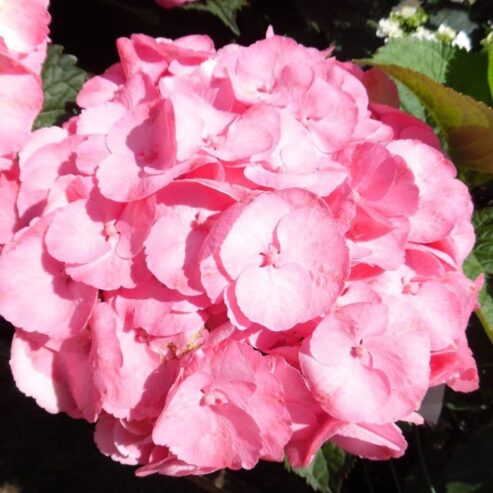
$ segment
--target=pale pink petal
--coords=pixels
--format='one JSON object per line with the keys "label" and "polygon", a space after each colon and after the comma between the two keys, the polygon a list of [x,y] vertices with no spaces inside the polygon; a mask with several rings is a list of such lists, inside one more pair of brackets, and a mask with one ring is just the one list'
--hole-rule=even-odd
{"label": "pale pink petal", "polygon": [[[0,121],[0,155],[6,155],[19,151],[28,138],[35,118],[42,107],[43,95],[39,76],[31,72],[4,54],[0,53],[0,108],[2,108],[2,117]],[[15,4],[11,0],[9,4]]]}
{"label": "pale pink petal", "polygon": [[186,295],[192,295],[199,294],[202,290],[200,279],[200,273],[195,263],[200,249],[208,233],[207,229],[202,225],[193,223],[178,213],[171,210],[164,213],[154,225],[146,242],[146,248],[147,264],[150,270],[160,281],[171,289],[175,289]]}
{"label": "pale pink petal", "polygon": [[82,264],[67,264],[65,269],[67,273],[73,279],[99,289],[108,290],[114,290],[121,287],[132,288],[140,283],[145,281],[152,275],[147,269],[143,252],[130,259],[124,259],[115,254],[114,250],[109,250],[105,254],[90,262]]}
{"label": "pale pink petal", "polygon": [[7,243],[12,237],[17,228],[18,220],[18,213],[16,205],[16,201],[19,189],[19,184],[16,170],[8,172],[0,172],[0,245]]}
{"label": "pale pink petal", "polygon": [[141,252],[144,247],[144,243],[150,231],[154,220],[155,212],[155,196],[150,196],[145,199],[129,203],[124,208],[115,225],[120,237],[116,249],[116,253],[123,258],[131,258]]}
{"label": "pale pink petal", "polygon": [[175,160],[176,154],[175,124],[172,106],[169,101],[164,100],[155,104],[146,103],[139,105],[128,113],[113,126],[107,138],[107,144],[111,154],[101,162],[96,174],[101,192],[104,196],[115,201],[124,202],[145,198],[158,190],[189,169],[189,164],[185,162],[177,164]]}
{"label": "pale pink petal", "polygon": [[411,230],[408,240],[423,243],[428,243],[441,240],[451,232],[455,224],[460,218],[469,217],[472,207],[470,196],[466,186],[455,178],[456,170],[452,163],[445,158],[441,152],[417,141],[404,140],[391,143],[388,147],[391,153],[401,156],[406,162],[413,173],[420,192],[419,206],[417,211],[410,219]]}
{"label": "pale pink petal", "polygon": [[351,453],[360,457],[375,460],[383,460],[402,457],[407,447],[407,443],[401,431],[396,425],[392,423],[380,425],[371,425],[362,423],[360,424],[351,424],[344,427],[336,435],[331,438],[331,441]]}
{"label": "pale pink petal", "polygon": [[313,317],[307,309],[310,305],[312,293],[312,283],[309,275],[302,267],[294,263],[288,263],[278,267],[272,266],[261,267],[257,265],[250,265],[241,272],[236,282],[235,291],[238,306],[248,319],[274,331],[286,330],[299,323],[305,322]]}
{"label": "pale pink petal", "polygon": [[56,352],[44,346],[43,342],[47,337],[37,336],[32,337],[21,331],[17,331],[12,342],[10,364],[15,382],[20,391],[26,395],[35,399],[38,405],[53,414],[63,411],[68,411],[76,406],[68,388],[59,382],[53,379],[53,363],[56,356]]}
{"label": "pale pink petal", "polygon": [[67,338],[78,333],[84,327],[96,302],[97,289],[72,280],[65,272],[63,265],[48,254],[44,246],[43,238],[52,217],[47,216],[28,229],[24,231],[4,250],[0,259],[0,313],[14,325],[30,332],[38,332],[57,339]]}
{"label": "pale pink petal", "polygon": [[103,409],[115,417],[140,419],[157,416],[163,407],[167,392],[176,375],[174,365],[163,363],[159,355],[150,350],[146,342],[138,340],[136,332],[123,330],[123,323],[109,305],[102,303],[96,309],[91,320],[91,328],[94,339],[95,362],[94,363],[96,384],[103,397]]}
{"label": "pale pink petal", "polygon": [[135,289],[123,289],[107,295],[106,299],[113,301],[114,308],[122,320],[131,328],[142,328],[152,336],[168,336],[188,331],[198,332],[204,327],[205,315],[200,311],[202,299],[192,298],[184,298],[180,293],[170,290],[158,282],[155,278],[151,277],[150,279],[140,284]]}
{"label": "pale pink petal", "polygon": [[309,208],[303,208],[292,212],[283,217],[277,226],[276,234],[280,247],[280,262],[293,262],[303,267],[310,276],[312,286],[311,301],[305,307],[308,317],[312,318],[327,312],[341,291],[348,272],[348,251],[340,229],[332,217],[329,210],[317,204]]}
{"label": "pale pink petal", "polygon": [[[251,469],[257,462],[261,447],[261,442],[258,428],[254,421],[245,411],[230,403],[224,403],[218,406],[199,405],[204,395],[200,390],[211,383],[211,377],[203,373],[195,373],[184,381],[167,404],[163,412],[157,421],[153,433],[153,441],[158,444],[165,445],[182,460],[195,465],[204,467],[211,466],[217,469],[227,467],[231,469]],[[195,431],[193,438],[189,432],[192,426]]]}
{"label": "pale pink petal", "polygon": [[50,21],[50,16],[47,9],[48,5],[46,0],[3,0],[0,6],[0,36],[11,50],[21,53],[27,54],[35,50],[36,47],[44,42],[48,35],[48,25]]}
{"label": "pale pink petal", "polygon": [[327,412],[335,417],[348,422],[365,422],[382,424],[402,418],[418,408],[427,388],[429,373],[429,340],[419,327],[413,326],[406,317],[394,320],[394,312],[387,326],[384,304],[358,303],[347,305],[325,319],[304,343],[300,355],[301,368],[316,398]]}
{"label": "pale pink petal", "polygon": [[99,217],[93,218],[88,208],[88,204],[86,200],[78,200],[68,205],[54,215],[53,219],[47,230],[45,240],[48,251],[53,257],[60,261],[70,263],[88,263],[104,255],[111,250],[111,247],[105,238],[103,233],[104,225]]}

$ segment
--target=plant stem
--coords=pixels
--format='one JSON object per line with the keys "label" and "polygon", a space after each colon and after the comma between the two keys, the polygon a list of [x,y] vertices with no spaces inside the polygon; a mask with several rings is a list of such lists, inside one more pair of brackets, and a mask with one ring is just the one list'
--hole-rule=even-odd
{"label": "plant stem", "polygon": [[367,484],[369,493],[375,493],[375,491],[372,485],[372,483],[367,469],[365,460],[363,458],[362,463],[362,465],[365,479]]}
{"label": "plant stem", "polygon": [[437,493],[433,485],[426,466],[422,449],[418,430],[415,425],[414,432],[416,439],[418,455],[423,474],[430,492],[431,493]]}
{"label": "plant stem", "polygon": [[389,463],[392,474],[396,487],[398,493],[403,493],[402,489],[401,489],[399,481],[393,462],[393,460],[390,460]]}

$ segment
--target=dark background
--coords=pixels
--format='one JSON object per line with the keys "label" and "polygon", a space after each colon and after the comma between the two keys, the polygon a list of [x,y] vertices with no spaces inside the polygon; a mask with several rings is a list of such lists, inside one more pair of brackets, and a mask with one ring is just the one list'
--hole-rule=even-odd
{"label": "dark background", "polygon": [[[370,54],[383,42],[374,36],[377,19],[387,15],[394,0],[251,0],[251,6],[240,12],[237,20],[241,35],[237,37],[217,19],[206,13],[178,9],[171,11],[162,10],[151,0],[51,0],[51,40],[78,57],[80,66],[92,73],[99,73],[116,61],[115,38],[138,32],[172,38],[193,33],[206,33],[212,36],[218,47],[233,41],[247,44],[263,37],[268,25],[272,25],[277,33],[290,35],[302,43],[323,48],[334,42],[337,56],[342,59],[360,58]],[[0,493],[89,493],[220,492],[291,492],[302,493],[311,491],[301,479],[285,471],[282,464],[261,463],[254,471],[230,472],[205,478],[170,478],[159,476],[140,479],[134,477],[133,468],[115,463],[98,452],[92,440],[92,425],[60,415],[51,415],[38,407],[33,400],[22,395],[15,387],[8,367],[9,349],[13,329],[3,321],[0,335]],[[493,445],[492,421],[493,395],[493,353],[491,344],[477,321],[473,319],[468,334],[480,368],[481,389],[468,396],[447,392],[441,419],[435,428],[422,427],[418,430],[407,429],[409,448],[405,457],[397,461],[375,462],[356,460],[344,487],[345,493],[445,493],[445,477],[450,469],[450,461],[469,441],[489,436]],[[491,2],[478,0],[469,16],[477,27],[472,34],[477,43],[482,23],[490,16]],[[480,208],[491,200],[491,189],[477,190],[475,201]],[[486,460],[493,462],[493,447],[489,448],[490,456],[476,446],[477,460],[472,466],[477,466]],[[492,488],[477,493],[493,492]]]}

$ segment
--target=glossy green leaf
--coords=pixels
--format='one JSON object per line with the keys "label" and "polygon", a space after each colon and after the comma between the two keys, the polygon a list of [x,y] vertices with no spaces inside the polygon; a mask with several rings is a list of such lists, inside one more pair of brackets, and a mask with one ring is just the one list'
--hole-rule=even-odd
{"label": "glossy green leaf", "polygon": [[485,283],[478,296],[478,300],[481,306],[476,313],[488,336],[493,344],[493,298],[490,293],[492,288],[491,276],[493,275],[493,208],[489,207],[478,211],[474,214],[473,222],[475,227],[476,237],[476,243],[474,249],[464,263],[464,271],[469,278],[474,279],[482,273],[486,275]]}
{"label": "glossy green leaf", "polygon": [[383,64],[393,64],[412,69],[425,75],[438,82],[444,83],[446,79],[448,65],[456,54],[456,48],[440,42],[420,40],[408,37],[407,38],[395,39],[390,41],[379,49],[374,55],[372,59],[372,63]]}
{"label": "glossy green leaf", "polygon": [[323,493],[338,493],[341,491],[342,483],[352,467],[353,461],[352,457],[341,449],[330,442],[326,442],[320,450],[316,453],[314,458],[309,466],[305,468],[291,468],[288,464],[288,468],[298,475],[304,478],[306,481],[315,491]]}
{"label": "glossy green leaf", "polygon": [[243,8],[248,5],[248,0],[205,0],[205,3],[191,3],[184,6],[185,9],[206,11],[218,17],[236,36],[241,35],[236,20],[237,13]]}
{"label": "glossy green leaf", "polygon": [[63,53],[63,47],[59,45],[51,45],[48,49],[48,54],[43,66],[41,77],[42,77],[44,97],[44,105],[42,110],[34,123],[33,128],[35,129],[61,123],[71,116],[70,107],[75,103],[76,97],[83,84],[88,79],[88,74],[83,70],[77,66],[77,60],[74,56]]}
{"label": "glossy green leaf", "polygon": [[482,272],[493,275],[493,207],[488,207],[475,212],[473,219],[476,235],[476,242],[474,250],[475,257],[481,266]]}
{"label": "glossy green leaf", "polygon": [[488,59],[488,68],[487,75],[489,87],[492,99],[493,99],[493,34],[490,34],[484,42],[485,48],[485,52]]}

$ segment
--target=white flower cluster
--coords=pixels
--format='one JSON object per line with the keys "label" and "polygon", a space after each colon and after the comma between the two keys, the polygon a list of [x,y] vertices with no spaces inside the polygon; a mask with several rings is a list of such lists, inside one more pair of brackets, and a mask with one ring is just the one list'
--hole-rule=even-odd
{"label": "white flower cluster", "polygon": [[[444,23],[440,25],[436,31],[428,29],[425,25],[428,20],[428,16],[421,4],[420,0],[405,0],[391,10],[389,17],[380,19],[376,33],[378,37],[384,38],[387,43],[388,39],[402,38],[408,36],[416,39],[432,41],[440,41],[469,51],[471,48],[471,40],[465,31],[457,31]],[[457,2],[473,4],[475,0],[453,0]]]}

